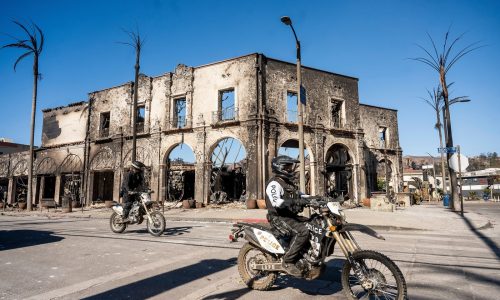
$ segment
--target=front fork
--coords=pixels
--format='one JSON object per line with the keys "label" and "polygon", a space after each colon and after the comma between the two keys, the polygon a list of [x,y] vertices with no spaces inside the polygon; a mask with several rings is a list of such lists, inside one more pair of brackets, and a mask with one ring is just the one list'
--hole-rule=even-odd
{"label": "front fork", "polygon": [[151,217],[148,209],[144,203],[142,202],[141,201],[142,207],[143,205],[145,211],[148,218],[148,220],[150,224],[153,224],[153,221]]}
{"label": "front fork", "polygon": [[334,231],[333,236],[340,248],[351,265],[356,276],[363,282],[366,278],[365,274],[367,274],[366,269],[363,263],[359,263],[353,259],[352,254],[357,251],[361,250],[360,246],[359,246],[352,235],[349,231],[342,232]]}

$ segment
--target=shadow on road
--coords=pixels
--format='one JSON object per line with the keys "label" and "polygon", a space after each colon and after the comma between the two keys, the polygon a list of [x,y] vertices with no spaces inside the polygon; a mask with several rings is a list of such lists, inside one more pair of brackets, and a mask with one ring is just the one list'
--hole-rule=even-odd
{"label": "shadow on road", "polygon": [[[193,226],[184,226],[180,227],[175,227],[165,228],[163,235],[171,236],[175,236],[182,235],[186,233],[189,233]],[[147,229],[143,228],[143,229],[134,230],[130,230],[129,232],[142,233],[148,233]]]}
{"label": "shadow on road", "polygon": [[469,219],[465,216],[462,216],[463,220],[472,232],[484,242],[491,250],[497,257],[499,260],[500,258],[500,249],[496,243],[491,239],[475,228]]}
{"label": "shadow on road", "polygon": [[0,251],[8,250],[39,245],[42,244],[52,243],[60,241],[65,238],[59,236],[53,235],[54,233],[50,231],[26,230],[11,230],[7,231],[1,230],[0,233]]}
{"label": "shadow on road", "polygon": [[202,298],[204,300],[227,300],[238,299],[242,296],[250,292],[252,290],[248,288],[241,288],[241,289],[230,291],[212,295]]}
{"label": "shadow on road", "polygon": [[211,259],[203,260],[197,263],[144,279],[97,294],[82,299],[92,300],[103,299],[144,299],[155,296],[174,288],[187,284],[196,280],[231,267],[236,264],[236,259],[232,258],[227,260]]}

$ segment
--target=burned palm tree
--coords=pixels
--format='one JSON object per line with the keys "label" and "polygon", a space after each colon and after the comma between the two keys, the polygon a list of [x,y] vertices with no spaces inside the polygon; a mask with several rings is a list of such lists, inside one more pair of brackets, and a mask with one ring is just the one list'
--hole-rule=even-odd
{"label": "burned palm tree", "polygon": [[42,31],[35,23],[31,23],[28,27],[17,21],[12,21],[21,28],[27,36],[25,38],[21,39],[8,35],[16,41],[2,46],[2,48],[14,48],[26,51],[25,53],[18,57],[14,65],[14,71],[15,71],[18,63],[23,59],[33,54],[34,61],[33,62],[33,88],[32,103],[31,120],[30,143],[29,168],[28,171],[28,185],[27,206],[27,210],[32,210],[32,183],[33,171],[34,149],[33,145],[34,143],[35,118],[37,98],[38,81],[41,77],[39,70],[39,57],[42,53],[44,41],[44,36]]}
{"label": "burned palm tree", "polygon": [[[443,46],[439,52],[432,37],[428,34],[432,47],[430,51],[420,45],[416,45],[427,54],[423,57],[412,58],[413,60],[421,62],[429,66],[438,72],[442,96],[444,102],[445,120],[445,126],[446,147],[453,147],[453,142],[451,126],[451,122],[449,108],[449,96],[447,80],[447,75],[450,69],[463,57],[473,51],[481,47],[478,42],[472,43],[457,51],[455,49],[459,41],[463,38],[464,34],[461,34],[450,43],[449,40],[450,33],[448,29],[445,35]],[[451,187],[453,200],[450,206],[451,210],[455,210],[455,202],[458,201],[457,179],[455,171],[448,166],[450,177]],[[451,153],[447,153],[447,159],[451,158]]]}
{"label": "burned palm tree", "polygon": [[136,54],[135,73],[133,99],[132,120],[133,118],[132,139],[132,151],[131,160],[134,161],[136,160],[136,146],[137,124],[137,109],[138,91],[140,64],[140,58],[142,46],[144,45],[144,39],[142,39],[138,30],[134,32],[125,30],[124,31],[129,37],[130,41],[126,42],[119,42],[119,43],[133,47]]}

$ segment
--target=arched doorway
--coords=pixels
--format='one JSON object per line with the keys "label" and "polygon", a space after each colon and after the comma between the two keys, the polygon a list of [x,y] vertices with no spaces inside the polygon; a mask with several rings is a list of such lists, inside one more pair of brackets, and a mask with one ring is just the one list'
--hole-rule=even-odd
{"label": "arched doorway", "polygon": [[[278,149],[278,155],[285,155],[295,159],[299,160],[299,144],[298,140],[294,139],[289,139],[284,142]],[[312,189],[311,186],[311,165],[310,163],[312,160],[310,153],[306,146],[304,146],[304,152],[305,174],[305,178],[306,182],[305,183],[306,189],[305,193],[310,194]],[[295,171],[296,173],[295,180],[296,178],[296,185],[299,186],[299,169],[298,164]]]}
{"label": "arched doorway", "polygon": [[353,193],[352,172],[352,159],[346,146],[341,144],[335,144],[330,147],[326,153],[325,162],[325,170],[323,174],[325,177],[325,192],[328,197],[336,197],[340,195],[349,195],[350,198],[353,198],[352,191]]}
{"label": "arched doorway", "polygon": [[[381,159],[383,160],[378,161],[376,171],[376,190],[379,191],[386,191],[388,185],[389,189],[393,187],[392,180],[392,172],[393,174],[392,166],[392,162],[389,160]],[[387,179],[388,180],[388,184],[386,184]]]}
{"label": "arched doorway", "polygon": [[81,175],[83,171],[82,166],[82,162],[79,156],[74,154],[69,154],[62,162],[59,168],[59,173],[61,177],[61,181],[60,194],[65,197],[69,197],[73,202],[80,204],[80,196],[81,180],[82,176]]}
{"label": "arched doorway", "polygon": [[210,157],[211,162],[210,197],[210,202],[215,203],[220,203],[238,200],[244,200],[246,195],[247,177],[247,153],[245,148],[241,142],[237,139],[231,137],[221,139],[213,148]]}
{"label": "arched doorway", "polygon": [[28,178],[28,162],[24,159],[20,159],[14,166],[12,170],[13,181],[15,186],[14,187],[14,193],[13,202],[17,203],[18,202],[27,202]]}
{"label": "arched doorway", "polygon": [[92,159],[90,163],[91,179],[92,177],[91,184],[90,192],[92,202],[99,202],[107,200],[113,200],[114,173],[115,165],[115,157],[113,153],[110,149],[106,147],[99,150]]}
{"label": "arched doorway", "polygon": [[195,162],[196,162],[193,150],[190,146],[184,143],[180,143],[173,147],[167,154],[165,160],[165,169],[164,193],[166,201],[176,201],[190,199],[194,199],[195,185]]}
{"label": "arched doorway", "polygon": [[45,199],[50,200],[55,200],[56,179],[56,175],[57,167],[55,162],[53,158],[49,157],[44,157],[36,166],[35,172],[37,183],[35,193],[35,198],[36,200],[40,199],[41,200]]}

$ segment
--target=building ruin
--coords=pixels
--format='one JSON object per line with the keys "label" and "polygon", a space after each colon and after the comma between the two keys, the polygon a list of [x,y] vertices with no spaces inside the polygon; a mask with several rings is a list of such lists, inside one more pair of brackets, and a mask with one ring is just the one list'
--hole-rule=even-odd
{"label": "building ruin", "polygon": [[[256,53],[196,67],[179,64],[174,71],[155,77],[141,75],[139,79],[137,121],[137,158],[147,166],[146,178],[156,200],[169,201],[191,199],[205,203],[264,198],[266,181],[271,174],[270,159],[279,154],[297,155],[298,145],[296,65]],[[306,193],[317,195],[347,194],[357,202],[377,191],[381,165],[389,170],[389,186],[397,193],[402,185],[402,151],[399,145],[397,110],[359,104],[358,79],[308,67],[302,67],[302,79],[307,101],[304,113],[304,131],[306,158]],[[64,195],[87,204],[107,200],[119,201],[120,183],[131,161],[133,81],[122,85],[89,93],[89,100],[60,107],[43,110],[42,146],[35,150],[33,203],[37,204],[46,199],[52,199],[59,203]],[[28,151],[17,153],[0,155],[0,186],[5,191],[2,197],[11,204],[26,197]],[[192,157],[191,161],[170,157],[174,150]]]}

